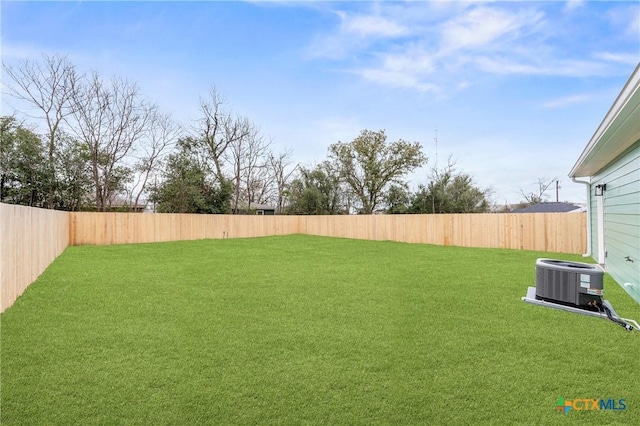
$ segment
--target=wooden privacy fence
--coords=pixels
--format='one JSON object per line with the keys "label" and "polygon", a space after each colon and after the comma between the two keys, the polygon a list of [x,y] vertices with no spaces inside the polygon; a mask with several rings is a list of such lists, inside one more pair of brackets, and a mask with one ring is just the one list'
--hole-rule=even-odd
{"label": "wooden privacy fence", "polygon": [[69,243],[69,214],[65,212],[33,208],[15,205],[0,204],[0,312],[11,306],[16,299],[50,264],[58,255],[62,253]]}
{"label": "wooden privacy fence", "polygon": [[0,204],[0,274],[1,296],[0,306],[3,312],[25,290],[68,245],[98,245],[157,242],[183,240],[235,238],[298,234],[443,245],[518,249],[579,254],[586,251],[586,213],[574,213],[415,215],[323,216],[257,216],[223,215],[63,212]]}
{"label": "wooden privacy fence", "polygon": [[362,216],[311,216],[299,217],[301,233],[313,235],[375,240],[388,240],[401,242],[459,246],[516,249],[583,254],[586,250],[586,213],[559,213],[547,214],[531,213],[529,214],[454,214],[432,215],[384,215]]}
{"label": "wooden privacy fence", "polygon": [[70,214],[70,245],[100,245],[204,239],[243,238],[302,233],[298,226],[299,221],[297,216],[206,215],[198,214],[160,214],[79,212]]}
{"label": "wooden privacy fence", "polygon": [[246,216],[224,215],[115,213],[70,213],[70,230],[69,245],[92,244],[119,244],[201,239],[206,238],[230,238],[259,237],[271,235],[306,234],[372,240],[383,240],[469,247],[488,247],[570,253],[583,253],[586,249],[586,215],[582,213],[456,214],[434,215],[382,215],[360,216]]}
{"label": "wooden privacy fence", "polygon": [[374,240],[388,240],[402,242],[471,247],[487,247],[573,253],[583,253],[586,249],[586,215],[582,213],[475,214],[418,215],[294,216],[262,216],[114,213],[70,213],[70,245],[93,244],[97,245],[152,242],[214,238],[235,238],[277,235],[300,234]]}

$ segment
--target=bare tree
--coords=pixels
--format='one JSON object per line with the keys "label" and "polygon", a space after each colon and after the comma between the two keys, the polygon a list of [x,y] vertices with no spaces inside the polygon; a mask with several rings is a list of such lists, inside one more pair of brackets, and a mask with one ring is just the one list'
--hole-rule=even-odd
{"label": "bare tree", "polygon": [[247,206],[250,210],[252,203],[266,204],[271,197],[271,193],[273,180],[273,176],[270,172],[268,160],[271,154],[269,148],[271,141],[266,141],[259,136],[256,138],[249,139],[249,143],[250,148],[245,159],[246,165],[242,176],[241,183],[246,194]]}
{"label": "bare tree", "polygon": [[91,168],[95,192],[96,211],[101,211],[110,206],[113,195],[121,189],[131,170],[122,162],[146,131],[151,118],[156,111],[156,107],[141,99],[137,86],[123,79],[114,79],[104,82],[96,71],[91,77],[73,96],[75,125],[71,126],[89,150]]}
{"label": "bare tree", "polygon": [[182,130],[173,120],[170,115],[161,113],[156,111],[152,111],[148,124],[146,143],[143,143],[141,147],[142,154],[134,168],[138,174],[137,180],[133,188],[137,192],[133,204],[134,212],[138,208],[142,194],[146,191],[149,181],[152,176],[162,164],[164,156],[167,152],[175,143],[180,136]]}
{"label": "bare tree", "polygon": [[247,137],[252,130],[251,125],[246,118],[235,118],[227,111],[223,108],[225,101],[224,97],[219,93],[215,87],[210,88],[209,99],[200,99],[200,111],[202,115],[198,122],[197,131],[200,141],[205,145],[208,156],[214,164],[214,170],[216,177],[221,184],[225,181],[225,177],[223,169],[226,151],[230,145],[242,140]]}
{"label": "bare tree", "polygon": [[236,140],[231,144],[230,157],[230,161],[233,171],[233,181],[235,188],[233,200],[233,208],[237,213],[240,202],[244,201],[249,209],[252,203],[265,202],[268,185],[268,162],[270,141],[266,141],[260,134],[259,129],[250,123],[244,137]]}
{"label": "bare tree", "polygon": [[548,178],[538,178],[537,187],[537,192],[532,192],[526,193],[521,188],[520,193],[524,198],[524,203],[521,204],[530,205],[539,204],[547,199],[546,194],[547,190],[557,181],[555,177],[547,182]]}
{"label": "bare tree", "polygon": [[37,115],[31,117],[44,120],[47,131],[46,139],[47,147],[47,168],[48,181],[47,208],[54,209],[55,202],[56,180],[54,168],[54,159],[59,136],[59,130],[63,120],[73,112],[73,98],[76,97],[81,77],[77,75],[74,65],[69,62],[66,56],[58,55],[49,56],[44,54],[42,62],[27,60],[22,61],[15,67],[3,63],[3,70],[15,85],[8,87],[9,94],[17,99],[25,102],[38,111]]}
{"label": "bare tree", "polygon": [[430,197],[425,197],[431,199],[431,213],[443,213],[446,189],[446,188],[456,174],[456,162],[453,158],[453,154],[450,154],[447,159],[447,165],[439,169],[436,163],[431,169],[430,182],[427,187]]}
{"label": "bare tree", "polygon": [[284,195],[290,180],[297,169],[299,165],[297,164],[290,168],[288,167],[292,165],[291,159],[292,151],[287,149],[284,153],[277,155],[270,154],[268,161],[275,181],[277,193],[276,196],[276,214],[282,214],[284,210]]}

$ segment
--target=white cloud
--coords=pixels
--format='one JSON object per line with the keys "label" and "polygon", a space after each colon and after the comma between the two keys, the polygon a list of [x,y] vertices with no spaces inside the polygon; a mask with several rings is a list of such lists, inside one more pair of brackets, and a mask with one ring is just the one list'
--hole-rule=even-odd
{"label": "white cloud", "polygon": [[351,16],[344,12],[337,12],[342,21],[342,31],[348,34],[354,34],[360,37],[396,37],[405,35],[409,32],[406,27],[381,16],[371,16],[359,15]]}
{"label": "white cloud", "polygon": [[409,28],[389,17],[383,17],[376,13],[360,14],[349,13],[337,10],[336,14],[340,19],[340,25],[336,31],[318,36],[312,43],[306,54],[313,58],[341,59],[348,57],[351,53],[363,51],[378,42],[395,39],[410,34]]}
{"label": "white cloud", "polygon": [[584,6],[585,4],[585,0],[568,0],[565,5],[564,8],[564,12],[566,13],[570,13]]}
{"label": "white cloud", "polygon": [[427,91],[438,91],[438,86],[425,81],[425,78],[436,70],[435,58],[415,45],[400,53],[379,54],[380,62],[379,66],[360,69],[355,72],[370,81],[372,81],[394,87],[409,88],[417,89],[422,92]]}
{"label": "white cloud", "polygon": [[[333,33],[324,36],[321,43],[315,45],[317,56],[348,61],[347,69],[366,80],[392,87],[410,88],[422,92],[461,90],[473,85],[479,74],[555,76],[566,77],[606,77],[619,72],[619,64],[635,65],[638,61],[640,52],[629,52],[629,44],[620,47],[620,51],[591,52],[583,50],[567,51],[564,44],[568,33],[575,38],[575,33],[569,25],[573,15],[584,20],[584,13],[572,13],[589,6],[583,0],[570,0],[564,6],[564,16],[547,14],[545,5],[537,3],[515,3],[459,2],[376,3],[366,11],[350,12],[337,12],[341,22]],[[608,11],[598,23],[607,23],[620,34],[627,33],[640,34],[640,7],[625,5]]]}
{"label": "white cloud", "polygon": [[605,76],[610,73],[610,69],[606,64],[599,61],[547,58],[542,58],[534,61],[529,59],[520,58],[498,57],[479,57],[475,61],[479,68],[486,72],[505,75],[512,74],[557,76],[576,77],[601,76]]}
{"label": "white cloud", "polygon": [[47,54],[51,55],[56,52],[48,52],[39,47],[33,46],[26,44],[18,44],[2,43],[1,50],[2,59],[5,61],[10,60],[37,60],[41,59],[43,54]]}
{"label": "white cloud", "polygon": [[325,59],[338,60],[345,59],[350,51],[358,48],[359,44],[352,40],[347,40],[339,34],[332,34],[328,35],[323,35],[315,38],[305,52],[306,56],[312,59],[322,58]]}
{"label": "white cloud", "polygon": [[443,49],[454,49],[452,50],[486,47],[508,35],[510,40],[516,38],[520,32],[528,27],[537,26],[542,20],[543,14],[534,10],[526,10],[515,13],[497,8],[479,7],[471,10],[467,13],[444,24],[442,28]]}
{"label": "white cloud", "polygon": [[381,69],[374,69],[372,68],[359,70],[356,72],[367,80],[383,84],[388,86],[402,88],[415,89],[421,92],[428,92],[426,91],[436,92],[440,91],[438,86],[426,82],[422,79],[412,73],[395,70]]}
{"label": "white cloud", "polygon": [[627,27],[627,32],[631,37],[640,35],[640,6],[636,6],[635,8],[631,7],[630,10],[630,17],[629,24]]}
{"label": "white cloud", "polygon": [[458,82],[456,86],[457,88],[457,90],[461,91],[466,89],[470,87],[471,85],[471,83],[467,81],[460,81],[462,82]]}
{"label": "white cloud", "polygon": [[572,95],[550,100],[540,105],[544,108],[552,109],[561,108],[571,105],[583,103],[588,101],[592,99],[591,95],[583,94],[576,95]]}
{"label": "white cloud", "polygon": [[[637,64],[640,60],[640,52],[632,53],[622,53],[604,52],[594,54],[594,58],[609,62],[614,62],[624,64],[633,65]],[[639,37],[640,39],[640,32]]]}
{"label": "white cloud", "polygon": [[[432,3],[412,3],[408,6],[377,4],[367,13],[355,13],[337,12],[341,20],[340,25],[334,32],[317,39],[312,46],[313,56],[352,61],[357,67],[350,67],[352,72],[367,80],[394,87],[411,88],[421,91],[437,91],[444,87],[463,90],[473,84],[473,68],[486,72],[502,74],[553,74],[558,67],[551,64],[536,65],[526,60],[526,56],[541,49],[537,45],[547,25],[544,13],[533,7],[516,8],[494,7],[484,2],[443,7]],[[569,71],[565,66],[561,75]],[[406,39],[399,43],[401,36]]]}
{"label": "white cloud", "polygon": [[607,15],[610,24],[612,28],[620,29],[624,29],[624,35],[628,37],[634,37],[637,41],[640,34],[640,5],[636,4],[627,5],[627,4],[621,7],[608,10]]}

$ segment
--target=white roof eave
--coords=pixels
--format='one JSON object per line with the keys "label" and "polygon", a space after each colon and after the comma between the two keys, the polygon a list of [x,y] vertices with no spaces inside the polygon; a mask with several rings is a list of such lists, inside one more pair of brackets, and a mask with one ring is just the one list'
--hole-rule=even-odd
{"label": "white roof eave", "polygon": [[595,175],[636,142],[640,139],[640,63],[639,63],[585,148],[570,172],[568,177],[586,177]]}

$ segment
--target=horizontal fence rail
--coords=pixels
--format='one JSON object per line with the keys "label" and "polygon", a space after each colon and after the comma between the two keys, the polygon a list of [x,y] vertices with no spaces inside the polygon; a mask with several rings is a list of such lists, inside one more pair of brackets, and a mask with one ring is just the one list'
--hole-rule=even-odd
{"label": "horizontal fence rail", "polygon": [[16,299],[68,245],[105,245],[203,239],[246,238],[279,235],[299,234],[372,240],[387,240],[410,243],[531,250],[539,251],[577,254],[586,252],[586,213],[474,214],[315,216],[270,216],[224,215],[63,212],[0,204],[0,258],[1,312],[12,304]]}

